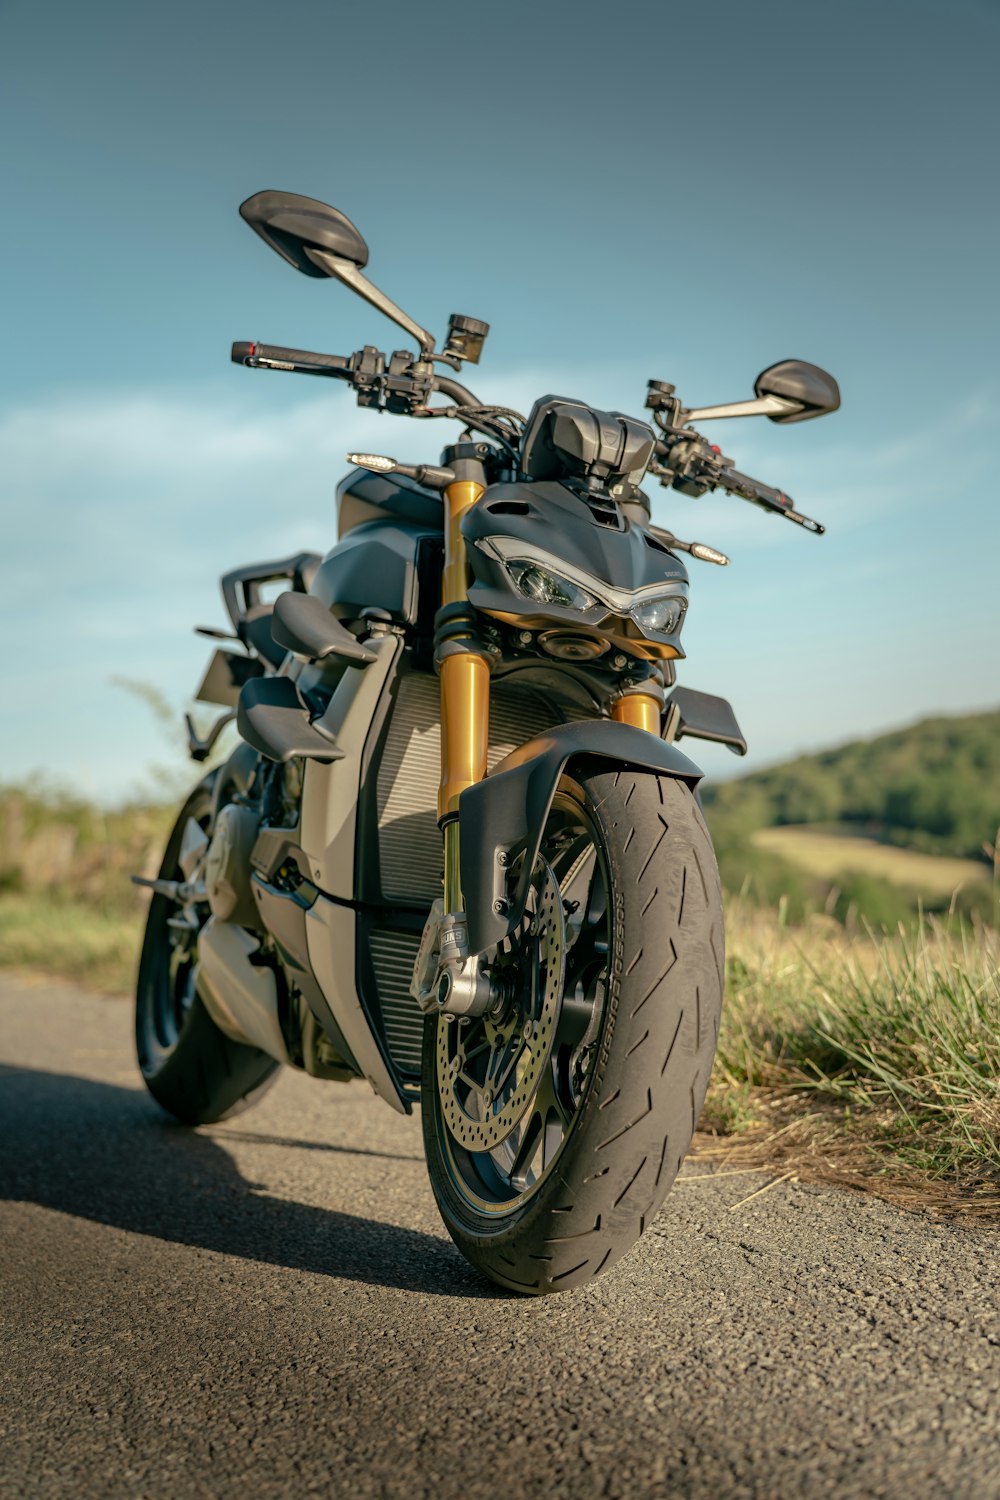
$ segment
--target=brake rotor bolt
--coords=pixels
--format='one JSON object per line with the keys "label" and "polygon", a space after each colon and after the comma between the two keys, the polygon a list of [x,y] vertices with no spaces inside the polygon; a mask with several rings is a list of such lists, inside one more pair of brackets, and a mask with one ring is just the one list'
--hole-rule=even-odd
{"label": "brake rotor bolt", "polygon": [[527,1041],[531,1040],[533,1033],[533,1026],[531,1021],[527,1021],[524,1025],[522,1034],[525,1040]]}

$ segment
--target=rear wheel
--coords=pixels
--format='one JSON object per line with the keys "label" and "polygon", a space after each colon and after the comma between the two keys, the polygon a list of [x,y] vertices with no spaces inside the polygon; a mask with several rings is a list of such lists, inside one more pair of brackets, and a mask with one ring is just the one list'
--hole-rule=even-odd
{"label": "rear wheel", "polygon": [[[245,1110],[259,1098],[272,1081],[280,1065],[260,1050],[233,1041],[217,1027],[196,991],[197,938],[210,913],[206,903],[180,904],[154,893],[149,908],[137,982],[135,1033],[140,1070],[151,1094],[163,1108],[188,1125],[211,1123]],[[193,857],[208,837],[212,797],[210,780],[197,787],[183,808],[171,834],[159,873],[162,879],[185,880],[190,876]]]}
{"label": "rear wheel", "polygon": [[546,824],[524,919],[492,967],[498,1001],[489,1014],[475,1019],[433,1017],[426,1024],[423,1059],[423,1126],[432,1187],[449,1232],[465,1256],[495,1282],[537,1295],[583,1284],[616,1262],[638,1239],[659,1209],[688,1148],[705,1093],[717,1040],[723,988],[724,944],[721,896],[711,840],[691,790],[677,781],[641,773],[596,770],[561,782]]}

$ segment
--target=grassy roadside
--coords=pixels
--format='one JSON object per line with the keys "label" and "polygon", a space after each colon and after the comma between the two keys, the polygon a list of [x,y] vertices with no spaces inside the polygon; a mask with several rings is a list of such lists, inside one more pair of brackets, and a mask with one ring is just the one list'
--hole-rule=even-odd
{"label": "grassy roadside", "polygon": [[[798,928],[785,925],[773,913],[730,899],[727,1001],[716,1064],[695,1148],[714,1171],[762,1166],[790,1176],[870,1190],[895,1202],[958,1217],[1000,1217],[1000,950],[996,933],[982,926],[946,925],[933,918],[893,936],[851,936],[831,919],[815,918]],[[0,964],[61,976],[122,995],[132,988],[142,924],[141,897],[125,910],[45,892],[8,892],[0,896]]]}
{"label": "grassy roadside", "polygon": [[169,805],[132,805],[108,812],[69,795],[41,788],[0,789],[0,965],[24,967],[67,977],[101,990],[123,993],[132,988],[146,904],[145,894],[130,883],[130,874],[155,875],[173,814]]}
{"label": "grassy roadside", "polygon": [[733,900],[730,904],[727,1003],[716,1066],[701,1123],[700,1152],[728,1168],[761,1164],[798,1177],[865,1188],[901,1204],[920,1205],[954,1216],[1000,1216],[1000,947],[992,929],[927,918],[916,929],[850,938],[836,924],[819,919],[798,928],[783,927],[774,917]]}
{"label": "grassy roadside", "polygon": [[46,892],[7,892],[0,894],[0,965],[70,979],[93,989],[116,995],[127,994],[133,989],[144,914],[137,901],[134,910],[126,913],[100,905]]}

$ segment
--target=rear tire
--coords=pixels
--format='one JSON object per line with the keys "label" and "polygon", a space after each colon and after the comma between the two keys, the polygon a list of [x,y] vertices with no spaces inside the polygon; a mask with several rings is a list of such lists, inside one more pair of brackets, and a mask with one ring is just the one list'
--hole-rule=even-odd
{"label": "rear tire", "polygon": [[[581,1286],[610,1267],[633,1246],[655,1217],[687,1152],[705,1095],[717,1041],[723,991],[724,937],[721,891],[711,840],[694,796],[683,783],[641,772],[595,770],[561,781],[541,846],[570,915],[565,928],[564,991],[549,1063],[554,1084],[544,1083],[554,1106],[541,1116],[563,1131],[546,1162],[542,1145],[531,1172],[525,1167],[504,1187],[503,1162],[517,1156],[520,1127],[500,1146],[477,1152],[473,1133],[479,1118],[490,1129],[492,1092],[462,1114],[463,1082],[487,1043],[468,1043],[448,1074],[438,1030],[461,1023],[434,1016],[425,1027],[421,1113],[431,1184],[447,1229],[464,1256],[496,1283],[523,1293],[543,1294]],[[584,911],[601,914],[593,883],[599,874],[606,887],[604,928],[580,921],[580,936],[573,939],[573,900],[581,881],[573,850],[561,862],[556,832],[576,818],[594,841],[594,871]],[[564,1032],[566,1015],[582,1014],[582,997],[592,1006],[592,1059],[581,1087],[558,1098],[566,1064],[558,1061],[556,1042]],[[586,931],[603,967],[600,977],[581,982],[573,956]],[[518,1062],[511,1090],[534,1063]]]}
{"label": "rear tire", "polygon": [[[156,893],[150,903],[137,980],[135,1031],[138,1060],[145,1084],[160,1106],[184,1124],[197,1125],[216,1122],[242,1112],[255,1103],[273,1082],[280,1065],[261,1050],[232,1041],[217,1026],[194,989],[197,933],[210,914],[207,907],[184,908]],[[171,833],[158,875],[166,879],[184,878],[178,860],[185,831],[192,819],[207,834],[211,812],[212,778],[200,783],[185,804]],[[167,924],[188,912],[198,924],[185,934]]]}

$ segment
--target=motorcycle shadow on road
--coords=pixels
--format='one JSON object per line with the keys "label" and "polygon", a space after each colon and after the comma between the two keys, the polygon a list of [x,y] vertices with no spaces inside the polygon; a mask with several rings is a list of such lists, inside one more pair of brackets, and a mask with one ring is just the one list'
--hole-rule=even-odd
{"label": "motorcycle shadow on road", "polygon": [[70,1075],[0,1065],[0,1199],[33,1203],[66,1214],[175,1243],[281,1267],[431,1295],[466,1298],[505,1295],[478,1278],[448,1242],[419,1231],[261,1194],[238,1170],[230,1155],[210,1137],[164,1120],[141,1092]]}

